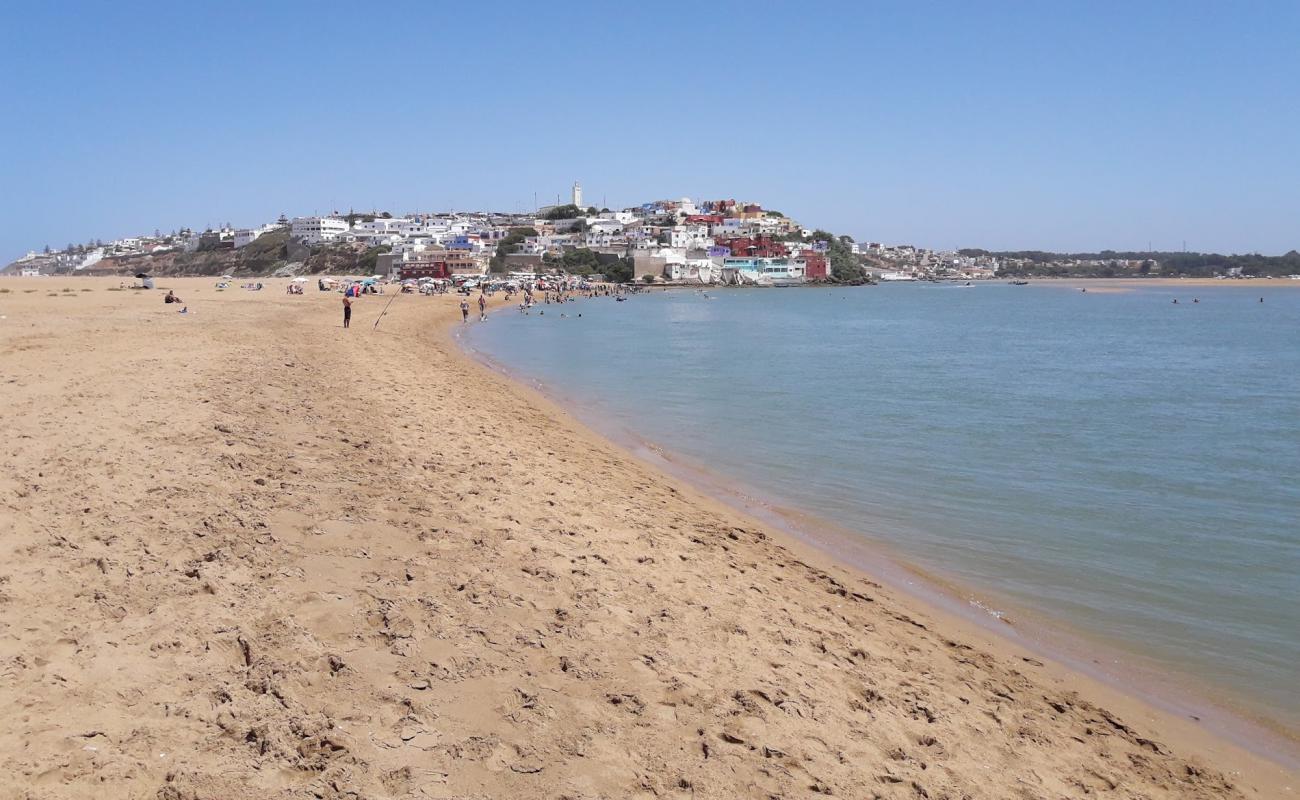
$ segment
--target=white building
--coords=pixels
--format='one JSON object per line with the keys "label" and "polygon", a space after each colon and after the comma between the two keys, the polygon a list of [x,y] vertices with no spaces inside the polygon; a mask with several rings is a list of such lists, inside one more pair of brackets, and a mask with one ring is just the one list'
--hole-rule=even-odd
{"label": "white building", "polygon": [[349,226],[346,220],[333,217],[300,217],[293,220],[291,228],[291,236],[308,244],[318,244],[337,240],[349,231]]}
{"label": "white building", "polygon": [[377,217],[371,220],[359,221],[351,229],[360,236],[396,233],[404,234],[411,230],[413,222],[404,218],[389,218]]}
{"label": "white building", "polygon": [[100,247],[86,252],[83,256],[81,262],[74,267],[75,270],[83,270],[102,261],[105,255],[104,248]]}
{"label": "white building", "polygon": [[713,245],[713,240],[710,236],[708,226],[702,225],[684,225],[675,227],[668,231],[669,246],[676,248],[706,248]]}
{"label": "white building", "polygon": [[276,230],[280,226],[269,224],[254,228],[239,229],[234,232],[234,249],[242,248],[266,233]]}
{"label": "white building", "polygon": [[601,217],[587,220],[587,229],[592,232],[604,234],[612,234],[621,232],[624,227],[624,223],[618,220]]}
{"label": "white building", "polygon": [[711,259],[687,259],[682,262],[671,262],[666,264],[664,277],[671,281],[679,281],[688,283],[711,284],[717,279],[718,271]]}
{"label": "white building", "polygon": [[575,181],[572,191],[572,204],[581,208],[583,207],[582,202],[582,190],[579,182]]}

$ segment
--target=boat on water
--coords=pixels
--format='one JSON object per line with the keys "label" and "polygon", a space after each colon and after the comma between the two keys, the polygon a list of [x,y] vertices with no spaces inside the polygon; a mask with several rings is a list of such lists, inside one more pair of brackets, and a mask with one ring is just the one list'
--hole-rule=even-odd
{"label": "boat on water", "polygon": [[1019,286],[1024,285],[1028,285],[1029,282],[1026,280],[1015,280],[1008,282],[1012,285],[1016,285]]}

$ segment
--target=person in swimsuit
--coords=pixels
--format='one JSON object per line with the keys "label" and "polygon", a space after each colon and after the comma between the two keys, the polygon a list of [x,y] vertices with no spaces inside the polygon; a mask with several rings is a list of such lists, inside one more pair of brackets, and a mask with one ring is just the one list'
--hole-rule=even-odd
{"label": "person in swimsuit", "polygon": [[342,299],[343,307],[343,326],[345,329],[350,327],[350,321],[352,309],[352,299],[345,295]]}

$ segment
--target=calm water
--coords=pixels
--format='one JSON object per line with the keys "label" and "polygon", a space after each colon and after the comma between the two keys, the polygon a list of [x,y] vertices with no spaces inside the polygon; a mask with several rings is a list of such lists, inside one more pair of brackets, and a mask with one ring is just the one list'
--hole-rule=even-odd
{"label": "calm water", "polygon": [[599,417],[765,493],[892,546],[893,552],[968,587],[973,595],[1040,611],[1141,660],[1196,678],[1292,727],[1300,723],[1300,376],[1300,287],[1148,287],[1124,293],[1082,293],[1064,287],[893,285],[855,289],[816,289],[654,293],[622,303],[602,299],[546,308],[545,316],[501,312],[469,333],[470,344],[517,373],[536,379]]}

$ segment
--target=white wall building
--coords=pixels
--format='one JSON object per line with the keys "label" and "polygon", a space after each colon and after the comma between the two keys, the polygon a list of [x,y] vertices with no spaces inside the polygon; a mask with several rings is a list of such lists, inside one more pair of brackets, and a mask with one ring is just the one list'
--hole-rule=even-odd
{"label": "white wall building", "polygon": [[73,268],[76,270],[83,270],[103,260],[105,253],[103,248],[101,247],[86,252],[83,257],[80,263]]}
{"label": "white wall building", "polygon": [[291,228],[291,236],[308,244],[317,244],[334,241],[338,239],[349,231],[349,225],[345,220],[332,217],[300,217],[293,220]]}
{"label": "white wall building", "polygon": [[575,181],[572,191],[572,204],[581,208],[583,207],[583,200],[582,189],[579,182]]}
{"label": "white wall building", "polygon": [[587,227],[589,231],[594,233],[609,234],[618,233],[623,230],[624,224],[618,220],[602,218],[588,219]]}
{"label": "white wall building", "polygon": [[664,277],[671,281],[680,281],[689,283],[712,284],[717,278],[718,270],[710,259],[687,259],[682,262],[671,262],[666,264]]}
{"label": "white wall building", "polygon": [[668,231],[669,245],[675,248],[706,248],[713,245],[713,240],[710,236],[708,227],[704,225],[685,225],[676,227]]}
{"label": "white wall building", "polygon": [[264,225],[256,228],[237,229],[234,233],[234,249],[242,248],[266,233],[276,230],[280,226],[274,225]]}

